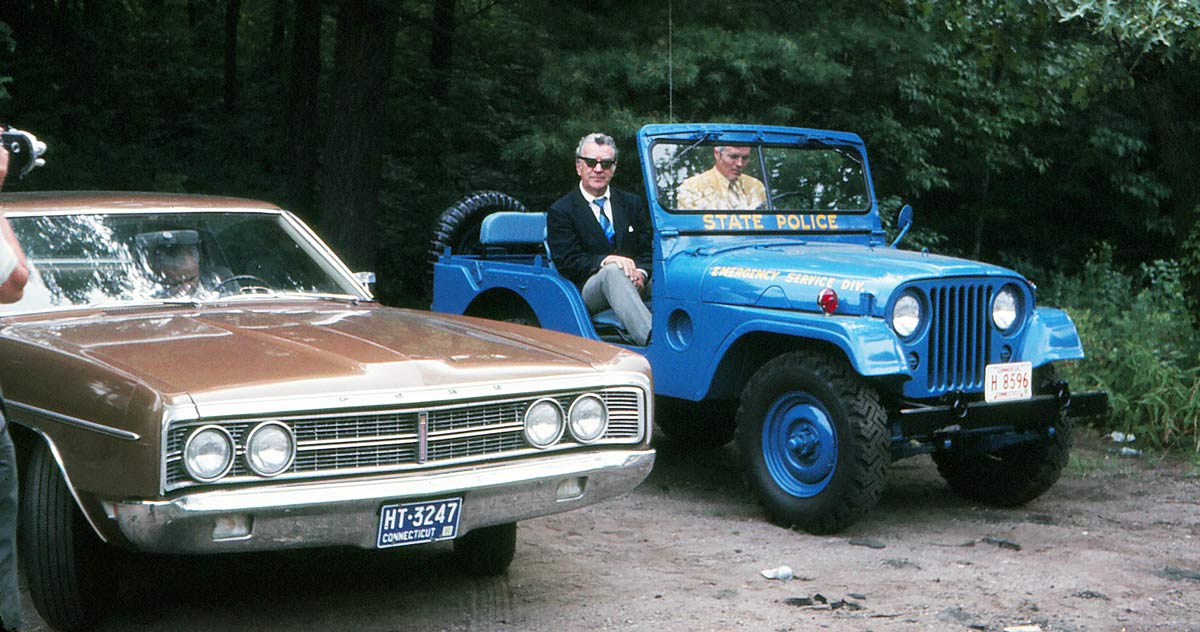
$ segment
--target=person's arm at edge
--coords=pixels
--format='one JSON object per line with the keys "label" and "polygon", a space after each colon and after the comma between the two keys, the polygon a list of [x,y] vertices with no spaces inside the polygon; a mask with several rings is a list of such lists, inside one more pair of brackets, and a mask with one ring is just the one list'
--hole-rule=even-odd
{"label": "person's arm at edge", "polygon": [[[23,252],[7,220],[2,213],[4,209],[0,209],[0,236],[12,250],[17,262],[12,271],[0,286],[0,303],[10,303],[19,300],[23,295],[24,288],[29,276],[28,266]],[[8,160],[8,152],[0,147],[0,190],[7,174]]]}

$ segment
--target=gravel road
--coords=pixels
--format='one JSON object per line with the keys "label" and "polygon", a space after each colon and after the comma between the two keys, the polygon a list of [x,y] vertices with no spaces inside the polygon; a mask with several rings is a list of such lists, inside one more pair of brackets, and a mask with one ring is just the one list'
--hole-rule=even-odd
{"label": "gravel road", "polygon": [[[972,505],[950,494],[927,457],[894,463],[882,503],[867,519],[836,536],[811,536],[767,524],[742,483],[737,455],[731,447],[690,455],[663,441],[654,474],[628,496],[581,510],[521,523],[517,556],[507,577],[480,580],[459,575],[446,545],[385,552],[323,551],[300,554],[142,560],[120,579],[119,613],[100,629],[107,631],[239,631],[243,630],[480,631],[638,630],[651,632],[752,630],[761,632],[901,630],[1200,631],[1200,471],[1191,464],[1115,455],[1110,440],[1081,436],[1065,477],[1043,497],[1021,509],[994,509]],[[763,578],[761,570],[788,565],[796,578],[786,582]],[[26,598],[28,631],[46,631]]]}

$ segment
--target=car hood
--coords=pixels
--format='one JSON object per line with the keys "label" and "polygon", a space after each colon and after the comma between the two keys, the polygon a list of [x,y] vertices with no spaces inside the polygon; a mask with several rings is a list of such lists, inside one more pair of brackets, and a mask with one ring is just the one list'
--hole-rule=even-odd
{"label": "car hood", "polygon": [[[998,266],[938,255],[880,247],[839,244],[775,244],[764,242],[733,248],[710,247],[684,252],[672,258],[669,277],[702,279],[693,289],[702,302],[817,311],[817,295],[823,288],[832,288],[838,293],[841,313],[862,314],[864,309],[871,309],[876,316],[899,285],[919,279],[975,276],[1022,278],[1016,272]],[[863,294],[872,295],[871,305],[864,305]]]}
{"label": "car hood", "polygon": [[405,390],[595,373],[600,366],[622,362],[621,355],[633,356],[617,347],[504,323],[376,306],[322,305],[295,305],[262,307],[179,307],[16,322],[7,327],[4,335],[109,369],[164,394],[187,393],[198,406],[231,400],[304,398],[320,395],[389,392],[400,398]]}

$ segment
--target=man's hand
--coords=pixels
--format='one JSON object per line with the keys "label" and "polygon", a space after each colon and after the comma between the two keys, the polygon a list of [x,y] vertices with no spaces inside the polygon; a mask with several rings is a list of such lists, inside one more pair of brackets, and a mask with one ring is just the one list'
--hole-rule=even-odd
{"label": "man's hand", "polygon": [[639,290],[643,287],[645,280],[643,273],[637,269],[636,263],[630,258],[613,254],[606,257],[601,261],[601,266],[610,265],[616,265],[620,267],[624,273]]}
{"label": "man's hand", "polygon": [[7,174],[9,159],[8,152],[2,147],[0,147],[0,188],[2,188]]}

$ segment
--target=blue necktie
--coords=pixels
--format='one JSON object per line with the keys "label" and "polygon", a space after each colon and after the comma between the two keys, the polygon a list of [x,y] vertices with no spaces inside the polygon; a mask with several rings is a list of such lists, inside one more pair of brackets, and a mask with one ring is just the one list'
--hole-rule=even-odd
{"label": "blue necktie", "polygon": [[610,244],[612,244],[614,240],[614,230],[612,224],[604,212],[604,208],[606,200],[604,197],[597,197],[594,201],[600,210],[598,222]]}

